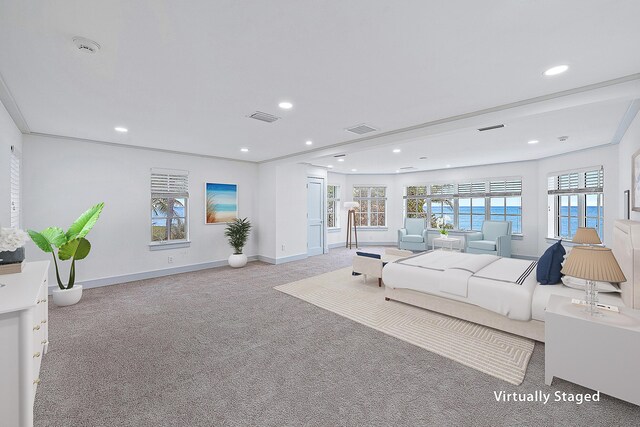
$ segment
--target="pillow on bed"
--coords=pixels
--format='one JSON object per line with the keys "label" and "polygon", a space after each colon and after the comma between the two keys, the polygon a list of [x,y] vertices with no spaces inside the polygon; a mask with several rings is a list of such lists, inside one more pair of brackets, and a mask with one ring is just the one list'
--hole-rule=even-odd
{"label": "pillow on bed", "polygon": [[[563,284],[568,287],[576,289],[584,290],[587,280],[565,275],[562,279]],[[603,293],[610,292],[614,292],[621,293],[620,288],[615,284],[608,282],[602,282],[596,281],[596,287],[598,291]]]}
{"label": "pillow on bed", "polygon": [[543,285],[554,284],[560,282],[562,275],[561,271],[564,258],[566,252],[560,241],[548,248],[540,258],[538,262],[536,273],[538,282]]}

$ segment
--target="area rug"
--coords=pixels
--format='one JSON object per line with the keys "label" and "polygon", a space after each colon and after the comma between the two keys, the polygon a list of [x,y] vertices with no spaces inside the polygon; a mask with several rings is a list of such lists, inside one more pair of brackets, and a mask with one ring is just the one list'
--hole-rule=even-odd
{"label": "area rug", "polygon": [[473,323],[398,302],[384,300],[384,288],[378,287],[377,278],[365,282],[363,276],[351,276],[351,267],[275,287],[275,289],[404,341],[420,347],[492,376],[516,385],[521,384],[525,376],[527,367],[534,348],[534,341]]}

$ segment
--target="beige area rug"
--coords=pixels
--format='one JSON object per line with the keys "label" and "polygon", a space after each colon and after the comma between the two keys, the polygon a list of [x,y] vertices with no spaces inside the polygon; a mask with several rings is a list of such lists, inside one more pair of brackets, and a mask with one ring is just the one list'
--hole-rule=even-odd
{"label": "beige area rug", "polygon": [[398,302],[384,300],[384,288],[378,288],[377,279],[370,279],[365,283],[362,276],[351,276],[351,267],[275,287],[279,291],[290,295],[412,344],[418,346],[505,381],[517,385],[522,384],[534,346],[532,340]]}

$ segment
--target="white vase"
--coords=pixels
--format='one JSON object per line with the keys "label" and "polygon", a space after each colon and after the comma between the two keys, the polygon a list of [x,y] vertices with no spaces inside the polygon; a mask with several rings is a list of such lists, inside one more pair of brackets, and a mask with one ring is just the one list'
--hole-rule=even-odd
{"label": "white vase", "polygon": [[73,305],[80,301],[82,294],[82,285],[76,285],[70,289],[53,289],[53,300],[56,305],[61,306],[66,306]]}
{"label": "white vase", "polygon": [[233,254],[228,258],[228,262],[231,267],[236,268],[244,267],[247,263],[248,260],[246,255],[244,254]]}

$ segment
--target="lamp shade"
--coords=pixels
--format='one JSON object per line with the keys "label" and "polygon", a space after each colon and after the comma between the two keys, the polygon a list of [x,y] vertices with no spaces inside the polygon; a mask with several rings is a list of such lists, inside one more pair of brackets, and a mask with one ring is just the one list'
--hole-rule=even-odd
{"label": "lamp shade", "polygon": [[360,206],[361,205],[357,202],[346,202],[342,205],[348,210],[358,209]]}
{"label": "lamp shade", "polygon": [[573,243],[584,244],[600,244],[602,243],[599,237],[595,228],[579,227],[572,240]]}
{"label": "lamp shade", "polygon": [[571,250],[565,262],[561,272],[566,275],[588,280],[594,281],[613,282],[617,283],[627,281],[610,248],[578,246]]}

